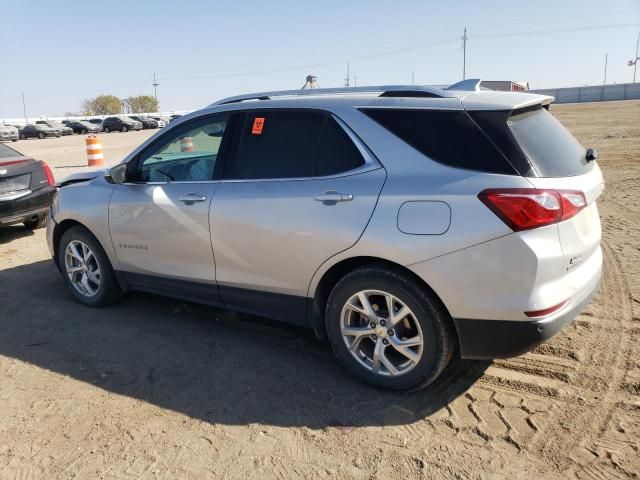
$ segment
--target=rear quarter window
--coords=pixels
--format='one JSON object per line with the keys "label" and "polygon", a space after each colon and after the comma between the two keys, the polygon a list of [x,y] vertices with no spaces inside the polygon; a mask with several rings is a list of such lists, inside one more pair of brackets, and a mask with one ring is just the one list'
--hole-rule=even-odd
{"label": "rear quarter window", "polygon": [[453,167],[492,173],[508,174],[518,173],[501,152],[491,142],[464,111],[423,110],[419,109],[362,109],[363,112],[402,140],[432,160]]}

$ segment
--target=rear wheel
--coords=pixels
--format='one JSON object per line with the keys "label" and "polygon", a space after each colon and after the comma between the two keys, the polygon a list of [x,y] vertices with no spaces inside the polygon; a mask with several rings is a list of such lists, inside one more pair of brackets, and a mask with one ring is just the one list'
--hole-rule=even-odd
{"label": "rear wheel", "polygon": [[104,127],[104,131],[105,133],[109,133],[110,132],[110,128],[108,127]]}
{"label": "rear wheel", "polygon": [[86,129],[82,129],[81,134],[85,135],[87,134],[87,130]]}
{"label": "rear wheel", "polygon": [[43,228],[46,226],[47,219],[47,215],[42,215],[35,219],[28,220],[24,222],[23,222],[25,227],[30,230],[33,230]]}
{"label": "rear wheel", "polygon": [[128,130],[127,126],[123,125],[121,129],[121,132],[124,133],[128,131]]}
{"label": "rear wheel", "polygon": [[434,381],[446,366],[454,349],[454,338],[449,315],[441,304],[434,296],[408,277],[392,269],[373,265],[357,269],[345,276],[334,288],[327,303],[325,315],[329,340],[337,357],[348,371],[365,381],[377,387],[397,390],[423,387]]}
{"label": "rear wheel", "polygon": [[101,307],[106,306],[120,299],[123,293],[119,286],[112,267],[106,254],[97,239],[83,227],[77,226],[69,229],[62,236],[58,251],[58,259],[59,267],[70,291],[79,302],[92,307]]}
{"label": "rear wheel", "polygon": [[27,139],[27,135],[23,133],[22,132],[19,136],[20,139],[25,140]]}
{"label": "rear wheel", "polygon": [[46,135],[44,133],[40,132],[39,134],[38,132],[38,138],[40,139],[44,139]]}

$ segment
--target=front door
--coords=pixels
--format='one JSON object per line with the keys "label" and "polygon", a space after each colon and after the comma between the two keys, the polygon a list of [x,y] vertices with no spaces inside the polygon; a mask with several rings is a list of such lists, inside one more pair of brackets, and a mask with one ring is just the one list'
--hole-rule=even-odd
{"label": "front door", "polygon": [[[228,118],[218,115],[198,118],[174,128],[161,136],[137,157],[133,159],[135,163],[129,171],[133,177],[115,188],[109,206],[109,229],[120,266],[132,287],[178,295],[186,298],[211,297],[198,299],[219,304],[219,299],[215,285],[215,265],[210,236],[209,209],[219,182],[213,179],[217,163],[224,150],[224,135]],[[173,288],[174,292],[162,291]]]}

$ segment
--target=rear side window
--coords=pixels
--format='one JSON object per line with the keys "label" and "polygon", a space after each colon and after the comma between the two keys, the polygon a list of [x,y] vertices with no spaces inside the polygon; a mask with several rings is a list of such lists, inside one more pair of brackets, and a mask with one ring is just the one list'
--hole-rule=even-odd
{"label": "rear side window", "polygon": [[248,179],[301,178],[331,175],[349,171],[365,163],[359,151],[345,132],[329,114],[317,111],[262,111],[247,112],[235,160],[226,168],[225,179]]}
{"label": "rear side window", "polygon": [[593,167],[593,163],[586,161],[586,150],[565,127],[549,112],[545,108],[538,107],[533,109],[515,111],[509,118],[507,122],[508,127],[522,150],[530,162],[541,177],[553,177],[576,176],[587,172]]}
{"label": "rear side window", "polygon": [[464,111],[415,110],[399,109],[362,109],[364,113],[420,152],[435,161],[449,166],[492,173],[515,174],[514,168],[474,123]]}

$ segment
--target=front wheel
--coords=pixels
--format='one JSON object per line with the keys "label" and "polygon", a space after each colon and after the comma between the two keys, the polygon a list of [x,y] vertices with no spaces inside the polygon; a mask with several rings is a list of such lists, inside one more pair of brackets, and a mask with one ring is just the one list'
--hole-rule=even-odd
{"label": "front wheel", "polygon": [[105,127],[104,130],[105,133],[109,133],[110,132],[110,128],[109,127]]}
{"label": "front wheel", "polygon": [[347,370],[361,379],[377,387],[396,390],[426,387],[443,371],[450,359],[454,348],[454,338],[450,317],[438,299],[424,287],[406,275],[390,268],[373,265],[354,270],[339,281],[332,291],[326,306],[325,318],[329,340],[338,359]]}
{"label": "front wheel", "polygon": [[41,132],[38,134],[38,138],[40,139],[44,139],[45,138],[45,134]]}
{"label": "front wheel", "polygon": [[70,291],[79,302],[92,307],[104,307],[120,299],[123,293],[119,286],[109,259],[98,241],[85,227],[77,226],[69,229],[62,235],[59,246],[57,258],[60,270]]}
{"label": "front wheel", "polygon": [[125,126],[122,126],[121,131],[122,133],[126,133],[128,130],[129,129]]}

